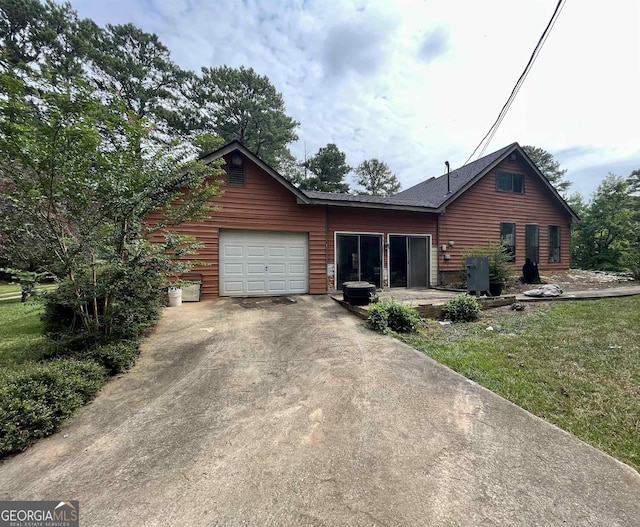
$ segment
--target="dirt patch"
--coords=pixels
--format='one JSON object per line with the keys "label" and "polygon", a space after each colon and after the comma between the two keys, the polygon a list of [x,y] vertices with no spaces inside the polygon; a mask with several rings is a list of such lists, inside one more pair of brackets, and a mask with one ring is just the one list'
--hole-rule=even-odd
{"label": "dirt patch", "polygon": [[[556,284],[565,292],[571,291],[594,290],[608,289],[615,287],[640,285],[640,282],[635,280],[629,275],[625,273],[620,273],[571,269],[571,270],[552,273],[541,273],[541,284]],[[512,294],[517,294],[537,287],[532,284],[523,284],[518,282],[509,285],[507,293]]]}
{"label": "dirt patch", "polygon": [[269,307],[295,304],[297,300],[287,297],[253,297],[251,298],[242,298],[235,301],[236,304],[246,309],[259,308],[269,308]]}

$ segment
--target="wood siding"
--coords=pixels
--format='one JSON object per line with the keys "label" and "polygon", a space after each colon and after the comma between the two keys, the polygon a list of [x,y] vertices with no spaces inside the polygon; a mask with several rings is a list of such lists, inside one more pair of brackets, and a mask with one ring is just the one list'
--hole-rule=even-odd
{"label": "wood siding", "polygon": [[[516,259],[514,264],[514,273],[520,273],[525,260],[525,224],[535,224],[539,226],[539,267],[541,271],[566,270],[570,265],[570,230],[571,218],[552,193],[529,168],[519,161],[504,160],[495,170],[488,173],[453,202],[439,218],[439,246],[454,241],[454,247],[447,250],[451,257],[448,261],[440,254],[440,272],[456,272],[461,269],[463,250],[474,246],[487,246],[488,240],[500,242],[500,223],[516,223]],[[525,175],[524,193],[498,192],[496,188],[495,175],[496,171],[501,171]],[[561,261],[557,263],[548,263],[548,225],[561,226]]]}
{"label": "wood siding", "polygon": [[[432,247],[436,242],[436,214],[391,210],[377,210],[352,207],[328,207],[328,263],[335,263],[334,251],[335,232],[369,233],[384,234],[384,244],[388,243],[388,234],[432,234]],[[437,262],[431,261],[431,284],[435,286],[436,270]],[[388,270],[388,255],[385,249],[384,254],[384,267]],[[327,277],[330,290],[335,286],[333,277]]]}
{"label": "wood siding", "polygon": [[[193,235],[204,244],[197,257],[208,265],[195,267],[192,272],[203,274],[202,298],[206,299],[217,298],[219,294],[219,229],[234,229],[288,232],[307,232],[309,239],[309,292],[313,294],[326,293],[326,259],[327,255],[326,218],[325,207],[319,206],[299,205],[291,192],[250,160],[244,158],[245,174],[246,178],[245,185],[239,186],[230,185],[225,182],[222,186],[224,194],[212,202],[220,209],[213,213],[210,220],[197,223],[186,223],[174,229],[179,233]],[[224,159],[229,164],[229,155]]]}

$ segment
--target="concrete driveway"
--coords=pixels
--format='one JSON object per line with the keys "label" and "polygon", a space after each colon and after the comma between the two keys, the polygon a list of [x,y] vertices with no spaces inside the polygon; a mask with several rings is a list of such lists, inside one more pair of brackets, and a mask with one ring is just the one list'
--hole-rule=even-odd
{"label": "concrete driveway", "polygon": [[206,302],[168,309],[132,371],[110,383],[93,404],[84,408],[58,433],[0,466],[0,498],[5,499],[80,499],[81,526],[142,525],[572,525],[632,526],[640,519],[640,477],[637,472],[450,371],[395,340],[374,333],[327,297],[301,296],[295,304],[242,306],[235,301]]}

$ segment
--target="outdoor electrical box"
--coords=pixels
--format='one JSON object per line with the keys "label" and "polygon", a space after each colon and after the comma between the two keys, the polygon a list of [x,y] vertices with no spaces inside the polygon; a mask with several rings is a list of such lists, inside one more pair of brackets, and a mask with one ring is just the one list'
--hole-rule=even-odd
{"label": "outdoor electrical box", "polygon": [[470,257],[466,259],[467,294],[475,293],[476,296],[480,296],[482,292],[489,292],[489,266],[488,257],[484,256],[485,257]]}

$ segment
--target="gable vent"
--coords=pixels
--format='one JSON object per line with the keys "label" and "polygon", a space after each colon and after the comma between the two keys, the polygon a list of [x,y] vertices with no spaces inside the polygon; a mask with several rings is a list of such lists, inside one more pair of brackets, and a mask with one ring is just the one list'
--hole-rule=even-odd
{"label": "gable vent", "polygon": [[243,166],[234,166],[232,165],[228,167],[228,183],[231,185],[245,185],[245,170]]}

